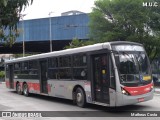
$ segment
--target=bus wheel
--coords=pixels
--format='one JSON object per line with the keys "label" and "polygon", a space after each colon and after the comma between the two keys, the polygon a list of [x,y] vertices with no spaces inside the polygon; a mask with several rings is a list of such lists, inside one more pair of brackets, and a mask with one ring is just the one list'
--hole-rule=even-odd
{"label": "bus wheel", "polygon": [[25,96],[29,96],[28,87],[29,86],[25,83],[23,86],[23,93]]}
{"label": "bus wheel", "polygon": [[21,89],[20,83],[17,83],[16,88],[17,93],[21,95],[22,94]]}
{"label": "bus wheel", "polygon": [[81,89],[83,88],[78,87],[76,91],[76,97],[75,95],[76,99],[76,102],[77,106],[81,107],[85,107],[86,102],[85,98],[85,94],[83,90]]}

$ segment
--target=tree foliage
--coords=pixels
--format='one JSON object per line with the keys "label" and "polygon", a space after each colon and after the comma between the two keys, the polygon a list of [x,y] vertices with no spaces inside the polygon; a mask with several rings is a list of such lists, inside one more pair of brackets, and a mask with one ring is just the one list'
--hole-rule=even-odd
{"label": "tree foliage", "polygon": [[21,18],[23,16],[19,13],[21,13],[21,11],[25,9],[28,5],[32,4],[33,0],[0,0],[0,40],[2,41],[6,41],[4,42],[11,43],[11,45],[19,34],[19,32],[17,28],[17,24]]}
{"label": "tree foliage", "polygon": [[[96,1],[95,2],[95,8],[94,6],[93,11],[90,15],[91,20],[90,21],[90,26],[91,30],[90,37],[93,39],[97,40],[97,42],[112,41],[127,41],[138,42],[144,45],[145,48],[151,60],[155,58],[155,57],[159,55],[160,47],[160,6],[149,6],[149,4],[154,4],[155,0],[98,0]],[[147,3],[148,6],[143,6],[143,3]]]}
{"label": "tree foliage", "polygon": [[72,38],[74,39],[68,44],[70,45],[65,46],[64,50],[65,49],[73,48],[80,47],[93,44],[96,42],[92,40],[88,40],[84,41],[83,39],[83,41],[76,38]]}

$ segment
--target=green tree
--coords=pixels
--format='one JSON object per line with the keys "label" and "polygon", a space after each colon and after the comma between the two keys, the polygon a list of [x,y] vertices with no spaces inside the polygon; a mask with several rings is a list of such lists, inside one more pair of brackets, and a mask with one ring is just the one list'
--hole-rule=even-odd
{"label": "green tree", "polygon": [[17,24],[21,18],[23,16],[20,14],[28,5],[32,4],[33,0],[0,0],[0,39],[1,41],[5,41],[7,43],[13,44],[15,39],[16,39],[17,36],[19,36],[19,32],[20,32],[17,28]]}
{"label": "green tree", "polygon": [[94,7],[92,12],[90,15],[91,20],[90,21],[90,30],[91,28],[90,37],[93,39],[97,40],[97,42],[114,41],[127,41],[138,42],[144,45],[145,48],[151,60],[151,61],[156,57],[159,55],[160,47],[160,6],[142,6],[145,4],[149,5],[150,2],[153,5],[154,5],[155,0],[98,0],[96,1],[95,2],[95,7]]}
{"label": "green tree", "polygon": [[74,48],[79,47],[80,47],[93,44],[96,43],[95,41],[91,40],[83,41],[76,38],[72,38],[74,39],[68,44],[70,45],[65,46],[64,49]]}
{"label": "green tree", "polygon": [[4,71],[0,71],[0,78],[4,78],[5,76],[5,72]]}

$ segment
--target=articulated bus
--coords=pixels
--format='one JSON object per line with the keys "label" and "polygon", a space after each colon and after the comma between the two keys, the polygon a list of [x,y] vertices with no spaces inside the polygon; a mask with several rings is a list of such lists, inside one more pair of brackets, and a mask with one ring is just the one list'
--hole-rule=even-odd
{"label": "articulated bus", "polygon": [[6,70],[6,75],[5,79],[7,88],[14,89],[18,94],[22,94],[27,96],[31,93],[49,96],[67,99],[73,100],[79,107],[84,107],[86,103],[96,104],[99,105],[112,107],[128,105],[146,101],[153,99],[153,83],[152,78],[151,69],[148,57],[144,49],[143,45],[138,43],[122,41],[118,41],[116,42],[109,42],[103,43],[65,50],[46,53],[25,57],[10,60],[5,62]]}

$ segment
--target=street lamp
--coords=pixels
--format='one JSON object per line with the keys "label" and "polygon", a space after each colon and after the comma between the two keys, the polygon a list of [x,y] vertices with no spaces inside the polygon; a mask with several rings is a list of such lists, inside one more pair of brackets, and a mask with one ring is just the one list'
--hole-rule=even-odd
{"label": "street lamp", "polygon": [[23,58],[25,55],[25,39],[24,41],[25,35],[24,22],[24,21],[23,17],[27,15],[28,14],[21,14],[22,23],[23,31]]}
{"label": "street lamp", "polygon": [[52,35],[51,22],[51,14],[54,12],[50,11],[52,12],[49,12],[48,16],[49,14],[49,32],[50,44],[50,52],[52,52]]}

